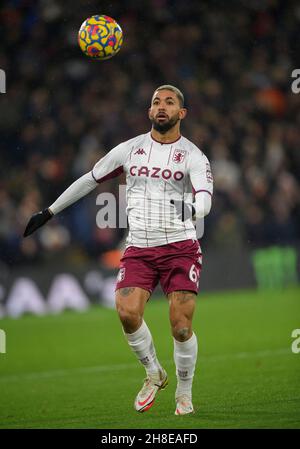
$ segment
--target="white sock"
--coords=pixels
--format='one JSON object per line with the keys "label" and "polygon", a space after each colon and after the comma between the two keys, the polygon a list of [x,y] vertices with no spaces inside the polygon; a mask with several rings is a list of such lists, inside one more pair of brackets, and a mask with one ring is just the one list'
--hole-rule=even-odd
{"label": "white sock", "polygon": [[143,319],[142,324],[138,330],[133,333],[129,334],[124,332],[125,336],[127,339],[129,345],[140,361],[144,366],[147,374],[152,374],[157,373],[161,368],[157,358],[151,334],[149,329],[147,325]]}
{"label": "white sock", "polygon": [[195,368],[197,357],[198,348],[197,339],[196,335],[193,333],[190,339],[184,342],[180,342],[174,339],[174,359],[176,367],[177,385],[176,393],[175,394],[175,398],[182,394],[186,394],[192,397],[192,385]]}

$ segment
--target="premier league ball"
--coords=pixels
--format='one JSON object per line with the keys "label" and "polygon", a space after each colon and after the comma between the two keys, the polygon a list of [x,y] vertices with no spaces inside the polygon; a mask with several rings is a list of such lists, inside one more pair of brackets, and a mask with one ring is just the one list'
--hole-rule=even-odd
{"label": "premier league ball", "polygon": [[78,40],[81,50],[88,56],[94,59],[101,60],[109,59],[119,52],[123,42],[123,33],[119,24],[111,17],[104,15],[95,15],[85,20],[81,26],[78,35]]}

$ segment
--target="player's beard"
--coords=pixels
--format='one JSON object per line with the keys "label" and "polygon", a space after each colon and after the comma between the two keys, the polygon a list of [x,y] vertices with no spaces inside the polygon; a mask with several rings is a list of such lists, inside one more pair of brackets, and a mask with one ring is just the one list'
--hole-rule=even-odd
{"label": "player's beard", "polygon": [[159,133],[164,134],[176,125],[176,123],[180,120],[179,118],[179,114],[176,114],[167,121],[161,123],[154,118],[155,117],[151,118],[151,121],[154,129],[159,132]]}

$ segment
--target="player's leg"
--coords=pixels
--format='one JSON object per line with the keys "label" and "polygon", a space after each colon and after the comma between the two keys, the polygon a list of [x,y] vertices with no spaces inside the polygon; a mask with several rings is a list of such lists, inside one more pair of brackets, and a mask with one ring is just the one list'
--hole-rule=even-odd
{"label": "player's leg", "polygon": [[125,337],[132,350],[145,368],[147,377],[142,388],[135,399],[135,409],[140,412],[148,410],[153,404],[156,393],[167,385],[167,374],[158,361],[151,333],[143,318],[145,306],[150,296],[150,292],[139,287],[123,287],[116,290],[116,307],[123,329]]}
{"label": "player's leg", "polygon": [[177,383],[177,387],[175,396],[176,402],[175,414],[185,414],[193,412],[192,399],[192,385],[197,356],[197,339],[192,329],[192,320],[194,312],[196,295],[198,290],[202,261],[201,249],[198,240],[184,240],[186,241],[176,242],[165,246],[165,258],[163,255],[159,264],[160,282],[164,292],[168,296],[170,307],[170,319],[174,343],[174,359],[176,367]]}
{"label": "player's leg", "polygon": [[179,415],[193,413],[192,396],[192,386],[197,357],[198,348],[196,336],[192,329],[192,321],[195,308],[195,304],[196,294],[191,291],[174,291],[168,295],[169,302],[170,320],[174,344],[174,359],[176,367],[177,385],[175,396],[176,402],[176,407],[175,414]]}
{"label": "player's leg", "polygon": [[140,327],[142,325],[145,306],[150,296],[150,292],[146,290],[139,287],[124,287],[116,290],[116,305],[117,311],[125,333],[132,334],[136,332]]}

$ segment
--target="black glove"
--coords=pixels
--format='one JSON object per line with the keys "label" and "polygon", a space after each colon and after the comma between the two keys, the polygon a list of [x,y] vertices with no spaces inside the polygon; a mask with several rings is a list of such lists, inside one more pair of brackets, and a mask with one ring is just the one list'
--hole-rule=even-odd
{"label": "black glove", "polygon": [[183,201],[179,200],[175,200],[171,199],[170,202],[171,204],[175,206],[177,214],[178,214],[182,221],[184,221],[188,219],[193,217],[195,213],[195,209],[193,205],[190,203],[186,203]]}
{"label": "black glove", "polygon": [[26,237],[30,235],[40,227],[42,226],[48,221],[52,218],[53,214],[48,208],[45,209],[37,213],[33,214],[28,223],[24,232],[23,236]]}

